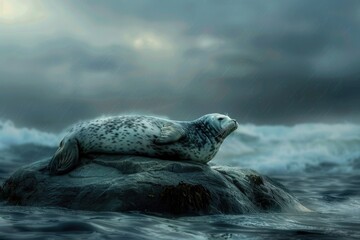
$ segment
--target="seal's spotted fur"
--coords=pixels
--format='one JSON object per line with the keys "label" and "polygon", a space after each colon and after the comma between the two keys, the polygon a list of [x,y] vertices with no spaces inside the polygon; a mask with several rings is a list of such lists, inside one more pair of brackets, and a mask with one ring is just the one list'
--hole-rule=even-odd
{"label": "seal's spotted fur", "polygon": [[104,153],[145,156],[173,160],[190,160],[205,163],[209,161],[214,157],[223,141],[231,132],[237,128],[236,121],[231,119],[227,116],[219,114],[209,114],[193,121],[175,121],[147,116],[123,116],[103,118],[77,124],[73,127],[61,142],[59,148],[48,166],[52,174],[63,174],[73,169],[78,163],[81,154],[92,153]]}

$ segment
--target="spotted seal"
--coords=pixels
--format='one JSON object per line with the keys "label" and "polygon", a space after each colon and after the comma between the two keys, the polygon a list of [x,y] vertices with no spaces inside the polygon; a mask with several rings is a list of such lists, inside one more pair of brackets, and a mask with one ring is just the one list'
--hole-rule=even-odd
{"label": "spotted seal", "polygon": [[67,173],[76,167],[79,163],[81,154],[101,153],[145,156],[173,160],[187,160],[206,163],[214,157],[223,141],[227,136],[237,128],[237,122],[229,117],[221,114],[214,113],[205,115],[193,121],[176,121],[149,116],[128,115],[102,118],[80,123],[71,128],[68,133],[61,142],[56,152],[50,162],[48,168],[51,174],[55,175]]}

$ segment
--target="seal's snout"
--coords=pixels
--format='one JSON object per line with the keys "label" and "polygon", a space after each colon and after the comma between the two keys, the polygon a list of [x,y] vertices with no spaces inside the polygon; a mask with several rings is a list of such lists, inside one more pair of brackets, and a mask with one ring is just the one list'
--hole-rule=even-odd
{"label": "seal's snout", "polygon": [[229,118],[227,122],[226,127],[227,130],[230,134],[233,130],[234,131],[238,128],[238,124],[236,120],[234,119]]}
{"label": "seal's snout", "polygon": [[238,124],[239,123],[235,120],[237,119],[230,119],[230,122],[235,125],[237,126]]}
{"label": "seal's snout", "polygon": [[234,119],[232,119],[232,121],[234,124],[234,129],[235,131],[238,127],[238,122]]}

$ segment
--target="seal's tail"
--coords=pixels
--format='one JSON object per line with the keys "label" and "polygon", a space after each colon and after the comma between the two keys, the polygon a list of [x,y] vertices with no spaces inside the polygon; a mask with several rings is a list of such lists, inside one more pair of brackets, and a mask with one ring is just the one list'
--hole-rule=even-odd
{"label": "seal's tail", "polygon": [[74,138],[64,138],[61,143],[59,147],[50,162],[48,166],[49,171],[51,175],[59,175],[68,173],[70,171],[78,165],[79,161],[79,148],[77,140]]}

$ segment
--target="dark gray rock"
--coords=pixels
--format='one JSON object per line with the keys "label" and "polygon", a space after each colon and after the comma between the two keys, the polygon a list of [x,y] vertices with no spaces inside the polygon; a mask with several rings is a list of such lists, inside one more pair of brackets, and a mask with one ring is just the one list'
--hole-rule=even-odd
{"label": "dark gray rock", "polygon": [[75,209],[101,211],[135,211],[176,215],[217,214],[235,214],[265,212],[296,211],[307,211],[292,194],[287,191],[283,186],[267,177],[263,176],[252,170],[218,166],[211,166],[189,162],[169,161],[133,156],[98,156],[92,160],[83,159],[84,164],[68,174],[59,176],[50,176],[46,167],[49,160],[43,160],[23,167],[15,172],[3,185],[2,198],[10,204],[37,206],[54,206]]}

